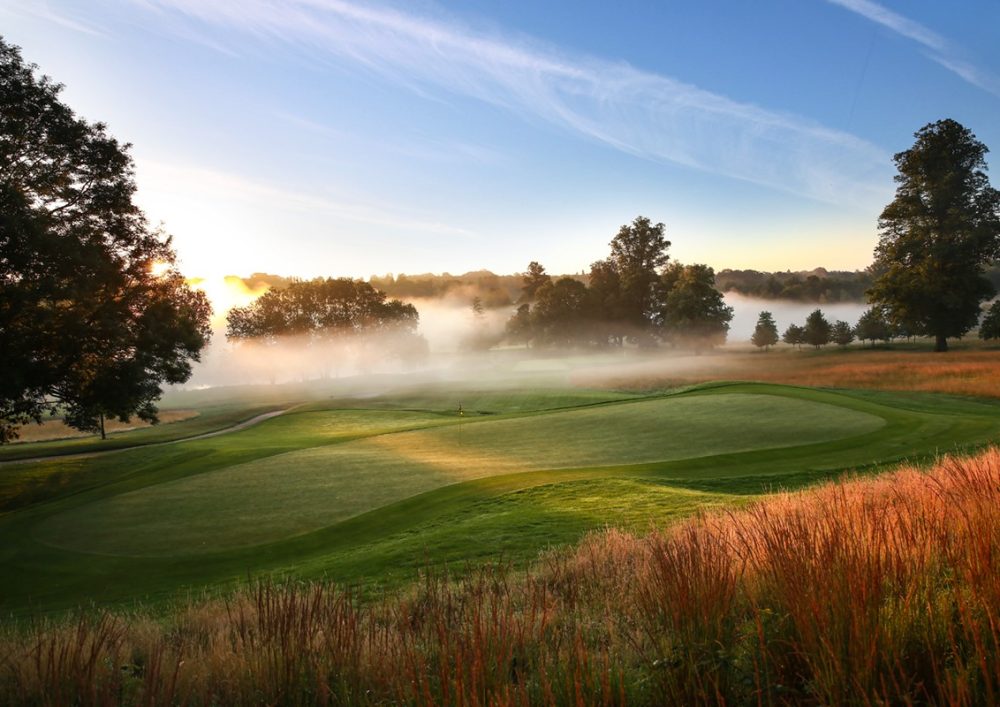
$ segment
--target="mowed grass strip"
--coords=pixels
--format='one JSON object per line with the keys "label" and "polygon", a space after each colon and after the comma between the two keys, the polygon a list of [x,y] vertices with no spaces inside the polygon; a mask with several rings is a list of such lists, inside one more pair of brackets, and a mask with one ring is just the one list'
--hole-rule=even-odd
{"label": "mowed grass strip", "polygon": [[[504,419],[487,418],[435,428],[378,435],[343,444],[290,452],[125,493],[54,515],[35,528],[34,537],[48,544],[76,551],[129,556],[181,556],[255,545],[327,527],[359,514],[445,485],[496,475],[536,470],[635,464],[812,444],[873,433],[886,424],[879,416],[829,404],[783,396],[739,393],[662,398]],[[402,424],[408,419],[405,414],[376,411],[305,413],[263,424],[256,434],[300,435],[299,425],[308,425],[314,433],[353,434],[387,430],[387,416]]]}

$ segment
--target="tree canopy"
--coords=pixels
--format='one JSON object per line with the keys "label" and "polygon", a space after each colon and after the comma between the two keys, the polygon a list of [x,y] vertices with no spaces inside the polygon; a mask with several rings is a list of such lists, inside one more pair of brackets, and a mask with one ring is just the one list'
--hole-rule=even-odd
{"label": "tree canopy", "polygon": [[926,125],[916,133],[914,147],[895,155],[897,189],[894,200],[884,208],[879,220],[880,239],[876,248],[873,269],[878,275],[868,295],[871,303],[884,307],[891,323],[903,327],[908,333],[934,336],[936,351],[947,351],[947,338],[962,336],[978,323],[981,302],[994,295],[994,288],[982,271],[1000,255],[1000,192],[990,186],[985,159],[988,149],[972,132],[954,120],[948,119]]}
{"label": "tree canopy", "polygon": [[388,297],[365,281],[346,278],[319,278],[308,281],[292,281],[287,287],[269,290],[250,304],[230,310],[227,316],[227,338],[234,340],[252,340],[273,342],[283,337],[300,336],[314,341],[365,333],[392,331],[414,334],[420,317],[414,306]]}
{"label": "tree canopy", "polygon": [[751,338],[753,345],[766,350],[771,346],[775,345],[779,340],[778,332],[776,323],[771,312],[763,311],[759,315],[758,320]]}
{"label": "tree canopy", "polygon": [[714,286],[715,276],[712,268],[704,264],[684,265],[674,262],[664,274],[661,281],[663,295],[657,318],[663,335],[670,341],[691,343],[696,349],[724,343],[733,314],[733,308],[725,305],[722,294]]}
{"label": "tree canopy", "polygon": [[85,431],[102,431],[105,417],[127,420],[133,415],[155,423],[162,384],[185,382],[209,337],[210,306],[204,294],[190,289],[174,265],[176,259],[170,238],[150,226],[141,210],[132,202],[136,189],[129,147],[110,136],[104,124],[85,122],[59,99],[62,86],[37,73],[37,67],[24,62],[19,49],[0,40],[0,349],[0,443],[12,439],[21,425],[59,410],[69,425]]}
{"label": "tree canopy", "polygon": [[888,341],[891,337],[891,332],[890,327],[881,308],[877,307],[871,307],[864,312],[860,317],[854,329],[854,334],[863,342],[867,340],[871,341],[874,347],[875,340],[881,340]]}
{"label": "tree canopy", "polygon": [[610,257],[592,263],[587,283],[567,276],[553,282],[537,262],[532,262],[525,274],[522,302],[506,325],[506,336],[511,342],[542,346],[621,345],[627,340],[643,346],[653,346],[659,340],[693,345],[696,349],[725,342],[732,312],[715,286],[715,272],[705,264],[667,266],[669,242],[664,238],[665,227],[662,223],[652,224],[648,218],[639,216],[630,224],[623,225],[610,243]]}
{"label": "tree canopy", "polygon": [[1000,339],[1000,300],[993,303],[984,316],[979,328],[979,337],[984,340]]}
{"label": "tree canopy", "polygon": [[831,336],[831,325],[825,317],[820,309],[816,309],[807,317],[803,333],[803,343],[817,347],[823,346],[830,342]]}
{"label": "tree canopy", "polygon": [[660,272],[669,259],[667,252],[671,244],[665,237],[665,225],[661,223],[652,224],[649,218],[638,215],[632,223],[623,225],[610,243],[611,251],[608,262],[617,274],[619,280],[621,311],[623,319],[638,330],[643,330],[649,327],[658,307],[657,295]]}

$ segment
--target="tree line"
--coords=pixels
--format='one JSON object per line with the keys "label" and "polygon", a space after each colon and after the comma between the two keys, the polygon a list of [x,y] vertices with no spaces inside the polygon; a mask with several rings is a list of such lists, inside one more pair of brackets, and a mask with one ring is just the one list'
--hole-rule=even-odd
{"label": "tree line", "polygon": [[866,271],[828,271],[823,268],[817,268],[811,271],[764,272],[755,270],[738,270],[726,269],[719,271],[716,277],[716,286],[725,293],[733,292],[744,296],[768,300],[786,300],[798,302],[832,303],[839,302],[859,302],[865,300],[866,293],[873,283],[872,274]]}
{"label": "tree line", "polygon": [[623,225],[611,242],[609,257],[592,263],[586,282],[568,277],[553,279],[538,262],[531,262],[522,277],[522,290],[517,309],[506,325],[506,334],[509,341],[538,347],[621,346],[627,341],[640,346],[652,346],[660,342],[689,345],[699,349],[724,343],[733,313],[714,284],[715,276],[711,267],[701,264],[670,263],[664,223],[653,223],[645,216],[638,216],[629,224]]}

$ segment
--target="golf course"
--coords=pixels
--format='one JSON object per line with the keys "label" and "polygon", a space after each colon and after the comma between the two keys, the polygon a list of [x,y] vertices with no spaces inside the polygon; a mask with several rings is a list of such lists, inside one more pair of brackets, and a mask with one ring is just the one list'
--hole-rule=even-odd
{"label": "golf course", "polygon": [[113,435],[102,449],[92,439],[7,446],[0,470],[0,560],[7,569],[0,609],[11,616],[54,612],[86,605],[161,604],[203,593],[228,590],[253,578],[323,579],[370,596],[411,584],[421,570],[445,567],[459,574],[470,567],[496,561],[527,565],[548,548],[574,543],[590,531],[612,526],[641,532],[705,510],[737,507],[760,494],[799,488],[847,473],[861,473],[984,446],[1000,438],[1000,402],[927,393],[821,389],[762,383],[714,382],[646,394],[574,388],[410,391],[376,397],[271,402],[207,403],[200,415],[180,422]]}

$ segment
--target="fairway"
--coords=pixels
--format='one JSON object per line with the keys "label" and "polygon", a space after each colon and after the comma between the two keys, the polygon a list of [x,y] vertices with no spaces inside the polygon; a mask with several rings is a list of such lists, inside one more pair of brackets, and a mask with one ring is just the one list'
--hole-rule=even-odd
{"label": "fairway", "polygon": [[1000,408],[994,403],[934,395],[831,391],[764,384],[720,383],[646,396],[567,389],[530,393],[464,393],[466,416],[457,415],[455,391],[349,401],[311,401],[252,427],[219,436],[89,457],[1,467],[13,511],[0,518],[0,561],[12,570],[2,598],[4,610],[20,612],[30,607],[60,608],[97,598],[110,603],[135,599],[168,599],[193,588],[230,586],[260,572],[295,577],[323,577],[373,588],[406,584],[422,567],[439,562],[476,563],[502,556],[525,563],[546,547],[575,541],[589,530],[610,525],[642,529],[708,508],[737,505],[757,494],[782,487],[799,487],[846,471],[995,442],[1000,431]]}
{"label": "fairway", "polygon": [[[456,482],[513,472],[663,461],[829,441],[874,431],[886,424],[880,417],[826,404],[766,395],[731,394],[669,398],[616,404],[509,419],[481,418],[440,428],[382,434],[346,443],[292,452],[127,493],[55,516],[37,528],[36,537],[49,544],[80,551],[127,555],[183,555],[257,544],[324,527],[377,507]],[[414,414],[373,411],[306,413],[301,424],[346,435],[386,428],[394,422],[404,427]],[[274,435],[297,427],[295,414],[271,423]],[[267,422],[257,433],[268,434]]]}

